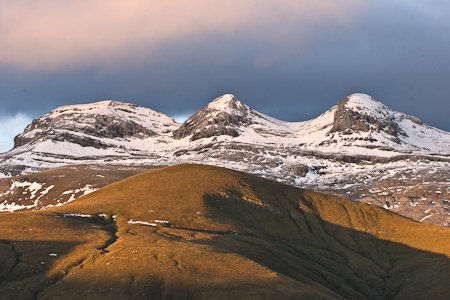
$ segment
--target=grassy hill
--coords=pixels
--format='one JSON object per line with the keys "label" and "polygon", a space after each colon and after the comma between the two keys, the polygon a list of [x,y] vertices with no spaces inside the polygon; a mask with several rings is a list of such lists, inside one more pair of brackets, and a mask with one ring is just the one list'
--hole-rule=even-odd
{"label": "grassy hill", "polygon": [[418,223],[380,208],[292,187],[243,173],[210,166],[185,164],[160,169],[134,176],[107,186],[65,205],[46,210],[0,214],[0,294],[2,299],[252,299],[447,299],[450,292],[448,281],[450,274],[450,229]]}

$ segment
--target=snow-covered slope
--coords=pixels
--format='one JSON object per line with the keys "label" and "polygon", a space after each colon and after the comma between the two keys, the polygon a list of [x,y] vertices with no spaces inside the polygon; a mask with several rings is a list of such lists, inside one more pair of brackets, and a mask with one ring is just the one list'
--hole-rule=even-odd
{"label": "snow-covered slope", "polygon": [[[289,127],[286,123],[264,115],[252,109],[238,100],[234,95],[226,94],[214,100],[205,107],[194,114],[187,120],[183,124],[179,129],[174,132],[174,139],[182,139],[188,137],[191,142],[199,139],[220,136],[240,137],[239,141],[255,142],[261,140],[265,137],[264,133],[269,133],[270,136],[276,136],[279,130],[289,135]],[[255,139],[255,133],[262,136]],[[254,130],[247,130],[250,128]]]}
{"label": "snow-covered slope", "polygon": [[114,101],[103,101],[91,104],[59,107],[31,123],[23,133],[15,138],[15,149],[0,155],[0,172],[5,175],[26,174],[65,165],[85,163],[136,164],[167,165],[187,162],[204,163],[237,169],[303,186],[325,188],[330,185],[339,188],[348,185],[348,179],[369,174],[374,181],[388,168],[395,170],[405,168],[414,162],[420,162],[420,168],[436,170],[450,169],[450,133],[431,127],[414,117],[391,110],[380,102],[365,94],[353,94],[343,99],[336,105],[315,119],[302,122],[285,122],[259,113],[241,102],[233,95],[227,94],[216,99],[194,114],[182,124],[175,123],[173,119],[165,115],[146,108]]}
{"label": "snow-covered slope", "polygon": [[450,154],[450,133],[432,127],[425,124],[418,118],[394,111],[370,96],[363,94],[353,94],[343,99],[335,106],[317,118],[310,121],[298,123],[296,131],[296,141],[302,144],[304,149],[335,153],[355,155],[370,155],[387,157],[402,154]]}
{"label": "snow-covered slope", "polygon": [[298,148],[302,150],[355,155],[370,155],[388,157],[404,154],[450,154],[450,133],[426,125],[418,118],[394,111],[375,99],[365,94],[353,94],[341,100],[337,106],[331,108],[320,116],[312,120],[303,122],[286,122],[267,116],[252,109],[239,101],[232,95],[225,95],[216,99],[205,107],[194,114],[178,129],[174,133],[174,139],[185,139],[192,142],[201,139],[208,139],[208,142],[223,140],[245,143],[254,143],[260,145],[277,145]]}
{"label": "snow-covered slope", "polygon": [[125,158],[135,155],[145,155],[141,149],[145,149],[146,143],[171,135],[173,130],[177,129],[180,125],[167,115],[145,108],[131,104],[108,100],[90,104],[63,106],[51,111],[28,125],[23,133],[14,138],[14,149],[0,156],[0,168],[6,164],[11,166],[11,173],[23,172],[28,173],[85,160],[102,160],[120,157]]}
{"label": "snow-covered slope", "polygon": [[[131,104],[108,100],[90,104],[64,106],[51,111],[45,115],[35,120],[26,128],[24,132],[15,138],[15,144],[14,148],[28,144],[33,144],[42,138],[49,138],[62,133],[72,133],[78,136],[85,135],[95,138],[109,138],[121,140],[132,138],[145,139],[143,138],[159,135],[166,134],[178,126],[173,119],[164,114],[156,112],[150,109],[141,107]],[[93,146],[97,148],[95,144],[93,143],[84,146]]]}
{"label": "snow-covered slope", "polygon": [[154,145],[156,140],[170,147],[158,147],[166,152],[175,149],[196,146],[200,144],[221,141],[263,145],[276,145],[296,148],[307,151],[360,155],[371,155],[388,157],[406,153],[435,154],[450,154],[450,134],[427,125],[417,118],[391,110],[380,102],[365,94],[353,94],[343,99],[335,106],[313,120],[302,122],[286,122],[267,116],[252,109],[238,100],[235,96],[228,94],[216,99],[194,114],[181,125],[168,116],[143,107],[112,101],[103,101],[91,104],[65,106],[58,108],[35,120],[26,128],[24,132],[16,137],[14,150],[10,154],[31,149],[35,152],[72,156],[129,155],[128,151],[149,152],[159,152]]}

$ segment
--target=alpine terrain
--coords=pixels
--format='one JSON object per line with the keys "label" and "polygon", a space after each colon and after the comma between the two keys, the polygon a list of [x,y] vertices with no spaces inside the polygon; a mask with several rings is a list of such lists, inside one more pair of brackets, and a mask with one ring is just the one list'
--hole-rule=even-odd
{"label": "alpine terrain", "polygon": [[[419,221],[447,226],[450,221],[449,193],[450,189],[450,133],[428,126],[417,118],[393,110],[366,94],[354,94],[340,100],[338,104],[313,120],[301,122],[285,122],[260,113],[239,101],[235,96],[228,94],[215,99],[180,125],[167,115],[149,109],[115,101],[103,101],[91,104],[60,107],[35,120],[15,140],[14,149],[0,155],[0,173],[7,178],[0,182],[0,208],[5,211],[24,209],[40,209],[62,204],[85,194],[80,192],[72,197],[61,197],[72,188],[51,188],[51,179],[31,179],[30,175],[63,166],[78,165],[84,170],[103,168],[108,165],[120,167],[165,166],[183,163],[196,163],[227,167],[300,187],[309,188],[384,207]],[[91,184],[85,180],[78,189]],[[98,183],[96,188],[106,185],[110,182]],[[87,178],[96,176],[95,169]]]}

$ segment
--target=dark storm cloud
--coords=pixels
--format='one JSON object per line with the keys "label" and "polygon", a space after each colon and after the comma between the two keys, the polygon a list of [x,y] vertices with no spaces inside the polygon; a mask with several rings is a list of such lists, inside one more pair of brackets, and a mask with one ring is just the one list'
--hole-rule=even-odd
{"label": "dark storm cloud", "polygon": [[[47,69],[29,64],[18,67],[13,64],[0,67],[0,96],[2,115],[14,115],[20,112],[35,118],[58,106],[112,99],[144,106],[174,116],[193,113],[215,98],[225,93],[234,93],[241,101],[261,112],[286,121],[300,121],[314,118],[351,93],[358,92],[370,94],[393,109],[417,116],[430,125],[450,131],[447,113],[450,109],[450,90],[447,85],[450,74],[450,64],[448,56],[450,52],[450,3],[442,1],[358,1],[363,4],[357,10],[349,11],[347,18],[342,14],[333,15],[327,10],[325,17],[303,20],[301,12],[293,17],[286,17],[286,22],[269,20],[275,29],[271,32],[267,26],[261,29],[263,22],[258,18],[248,23],[233,18],[234,26],[223,25],[224,31],[219,28],[193,36],[189,34],[170,39],[148,49],[148,54],[120,55],[98,63],[91,59],[79,65],[69,57],[61,57],[70,61],[67,67],[58,65]],[[349,7],[356,1],[346,1],[342,6]],[[323,7],[335,2],[322,0]],[[264,36],[264,29],[269,37]]]}

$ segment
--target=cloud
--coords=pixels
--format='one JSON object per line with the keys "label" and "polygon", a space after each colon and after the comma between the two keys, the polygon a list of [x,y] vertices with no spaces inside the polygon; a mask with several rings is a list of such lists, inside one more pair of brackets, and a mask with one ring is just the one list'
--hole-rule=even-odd
{"label": "cloud", "polygon": [[[158,56],[164,53],[163,49],[172,43],[182,40],[197,42],[210,35],[223,35],[229,37],[237,35],[249,38],[272,45],[280,51],[300,51],[323,23],[335,23],[339,26],[348,26],[357,13],[368,6],[373,1],[349,0],[270,0],[248,1],[236,0],[222,1],[200,0],[183,1],[173,0],[158,1],[136,0],[127,1],[115,0],[108,1],[98,0],[82,1],[36,0],[12,1],[8,0],[0,2],[0,65],[8,66],[25,70],[70,70],[96,65],[109,66],[119,61],[158,60]],[[260,58],[256,58],[257,64],[264,65],[275,60],[274,55],[262,53]]]}
{"label": "cloud", "polygon": [[26,126],[31,123],[31,118],[24,114],[19,113],[13,116],[0,116],[0,153],[8,151],[12,149],[14,144],[14,137],[18,134],[22,133]]}

